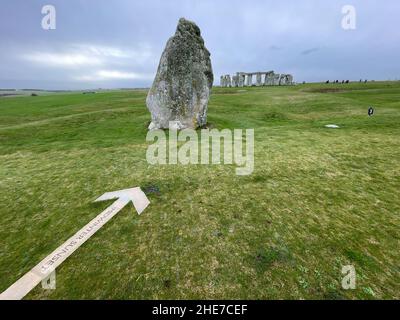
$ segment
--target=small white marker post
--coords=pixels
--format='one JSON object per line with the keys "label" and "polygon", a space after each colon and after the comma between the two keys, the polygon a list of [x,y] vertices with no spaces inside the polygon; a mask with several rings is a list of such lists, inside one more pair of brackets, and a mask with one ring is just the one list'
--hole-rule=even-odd
{"label": "small white marker post", "polygon": [[38,284],[43,280],[51,277],[57,267],[63,262],[76,250],[123,208],[126,205],[131,201],[139,215],[143,212],[150,202],[142,190],[138,187],[134,188],[105,193],[94,201],[101,201],[117,199],[112,205],[107,208],[59,247],[55,250],[32,269],[12,285],[0,295],[0,300],[20,300],[34,288]]}

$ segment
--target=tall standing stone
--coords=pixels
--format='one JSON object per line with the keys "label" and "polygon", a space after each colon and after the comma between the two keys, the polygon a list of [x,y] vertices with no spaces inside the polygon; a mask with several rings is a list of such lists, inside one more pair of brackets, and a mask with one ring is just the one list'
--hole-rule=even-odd
{"label": "tall standing stone", "polygon": [[213,81],[213,75],[209,51],[206,48],[199,27],[193,22],[180,18],[175,34],[168,41],[162,54],[155,79],[146,99],[146,103],[151,115],[152,121],[148,129],[169,128],[169,123],[172,122],[173,129],[194,128],[205,125],[207,121],[207,107]]}
{"label": "tall standing stone", "polygon": [[231,87],[232,86],[231,77],[230,75],[226,75],[227,87]]}
{"label": "tall standing stone", "polygon": [[220,78],[220,85],[221,87],[225,87],[225,78],[226,77],[222,76]]}
{"label": "tall standing stone", "polygon": [[237,73],[238,75],[238,85],[239,87],[243,87],[245,83],[245,74],[241,72]]}
{"label": "tall standing stone", "polygon": [[280,83],[280,76],[281,78],[280,74],[274,74],[273,77],[273,85],[279,85]]}
{"label": "tall standing stone", "polygon": [[266,73],[264,81],[264,85],[268,86],[273,85],[274,71],[270,71]]}
{"label": "tall standing stone", "polygon": [[261,86],[261,78],[262,80],[261,74],[262,73],[258,72],[256,74],[256,86]]}
{"label": "tall standing stone", "polygon": [[232,76],[232,87],[238,87],[238,77],[239,76],[236,75]]}
{"label": "tall standing stone", "polygon": [[247,86],[252,86],[252,78],[253,74],[249,73],[247,75]]}

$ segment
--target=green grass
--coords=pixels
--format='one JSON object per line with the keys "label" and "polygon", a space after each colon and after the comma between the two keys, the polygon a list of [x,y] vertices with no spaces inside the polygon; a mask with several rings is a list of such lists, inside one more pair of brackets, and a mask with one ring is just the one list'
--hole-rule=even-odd
{"label": "green grass", "polygon": [[[151,205],[139,217],[131,206],[126,207],[57,269],[57,290],[45,292],[39,284],[26,299],[178,299],[182,298],[307,299],[400,299],[400,124],[400,82],[375,82],[366,84],[310,84],[291,87],[247,88],[214,88],[209,107],[209,122],[216,128],[255,128],[255,170],[251,176],[236,176],[233,165],[176,165],[152,166],[146,163],[146,127],[150,117],[145,105],[146,91],[113,91],[93,95],[69,94],[0,98],[0,291],[4,290],[110,204],[92,202],[105,192],[136,186],[156,186],[160,192],[148,194]],[[341,287],[341,267],[353,263],[357,273],[357,289],[345,291]],[[377,110],[373,118],[366,115],[370,104]],[[325,129],[324,124],[338,124],[341,129]]]}

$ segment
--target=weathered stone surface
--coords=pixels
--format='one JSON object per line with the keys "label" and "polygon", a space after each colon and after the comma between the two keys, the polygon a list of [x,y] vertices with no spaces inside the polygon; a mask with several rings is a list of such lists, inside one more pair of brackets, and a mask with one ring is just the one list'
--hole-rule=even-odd
{"label": "weathered stone surface", "polygon": [[227,87],[231,87],[232,86],[231,79],[230,75],[226,75],[226,85]]}
{"label": "weathered stone surface", "polygon": [[253,74],[248,73],[247,76],[247,86],[252,86],[252,80]]}
{"label": "weathered stone surface", "polygon": [[239,87],[243,87],[245,83],[245,74],[243,73],[237,73],[238,75],[238,85]]}
{"label": "weathered stone surface", "polygon": [[174,36],[169,39],[162,54],[155,79],[146,99],[146,103],[151,115],[152,122],[149,126],[149,129],[169,128],[169,122],[172,122],[174,127],[178,129],[189,128],[194,128],[205,125],[207,121],[207,107],[213,81],[213,75],[209,51],[206,48],[199,27],[193,22],[181,18],[179,22]]}
{"label": "weathered stone surface", "polygon": [[282,85],[292,85],[293,83],[293,76],[289,74],[282,74],[280,78],[280,80],[279,84]]}
{"label": "weathered stone surface", "polygon": [[225,87],[225,78],[226,77],[222,76],[220,78],[220,85],[221,87]]}
{"label": "weathered stone surface", "polygon": [[289,85],[293,85],[293,76],[291,74],[287,74],[286,77],[287,77],[286,84]]}
{"label": "weathered stone surface", "polygon": [[261,78],[262,80],[261,73],[259,72],[257,73],[256,74],[256,86],[261,86]]}
{"label": "weathered stone surface", "polygon": [[266,73],[264,81],[264,85],[268,86],[273,85],[274,73],[274,71],[270,71]]}
{"label": "weathered stone surface", "polygon": [[280,74],[274,74],[273,77],[273,85],[279,85],[280,81]]}
{"label": "weathered stone surface", "polygon": [[279,78],[279,85],[283,85],[284,83],[284,76],[282,73]]}
{"label": "weathered stone surface", "polygon": [[238,87],[238,76],[236,75],[237,76],[232,76],[232,87]]}

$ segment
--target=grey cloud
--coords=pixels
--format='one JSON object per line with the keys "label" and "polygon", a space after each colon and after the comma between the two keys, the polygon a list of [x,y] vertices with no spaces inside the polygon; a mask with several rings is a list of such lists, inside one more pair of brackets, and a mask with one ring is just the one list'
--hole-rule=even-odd
{"label": "grey cloud", "polygon": [[302,55],[306,55],[316,52],[320,50],[320,48],[312,48],[305,50],[301,52]]}
{"label": "grey cloud", "polygon": [[273,45],[272,45],[268,48],[273,51],[277,51],[282,50],[282,47],[277,46]]}

